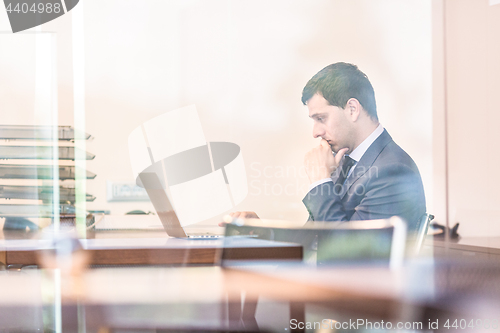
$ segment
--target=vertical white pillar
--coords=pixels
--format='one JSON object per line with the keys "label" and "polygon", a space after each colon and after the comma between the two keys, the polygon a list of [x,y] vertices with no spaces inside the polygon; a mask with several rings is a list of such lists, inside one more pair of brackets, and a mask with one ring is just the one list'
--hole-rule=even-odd
{"label": "vertical white pillar", "polygon": [[57,81],[57,39],[55,33],[41,32],[39,29],[35,34],[36,53],[35,62],[35,99],[34,112],[35,124],[41,126],[47,126],[52,128],[52,133],[50,141],[52,149],[52,182],[53,192],[52,205],[54,229],[57,234],[59,227],[59,164],[58,147],[59,143],[58,138],[58,104]]}
{"label": "vertical white pillar", "polygon": [[[57,237],[60,229],[59,208],[60,199],[59,192],[59,163],[58,148],[59,144],[58,135],[58,104],[57,81],[57,41],[55,33],[42,32],[40,27],[37,27],[35,34],[35,50],[36,54],[35,59],[35,99],[34,112],[35,124],[41,126],[47,126],[52,129],[51,133],[50,144],[52,148],[52,185],[53,189],[52,206],[53,217],[54,237]],[[62,332],[60,275],[57,269],[54,276],[54,330],[58,333]]]}
{"label": "vertical white pillar", "polygon": [[75,139],[75,189],[76,227],[79,238],[84,237],[86,229],[86,158],[85,154],[86,150],[85,131],[86,131],[85,110],[85,56],[84,33],[84,1],[80,1],[76,7],[71,11],[72,19],[72,38],[73,70],[74,117]]}

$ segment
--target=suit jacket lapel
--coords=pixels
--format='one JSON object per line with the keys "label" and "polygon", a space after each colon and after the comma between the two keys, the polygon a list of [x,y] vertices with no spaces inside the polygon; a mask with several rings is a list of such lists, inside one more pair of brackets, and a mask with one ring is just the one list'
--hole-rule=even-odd
{"label": "suit jacket lapel", "polygon": [[334,184],[335,184],[340,175],[340,172],[343,164],[345,160],[344,157],[341,162],[337,168],[331,175],[332,180]]}
{"label": "suit jacket lapel", "polygon": [[349,189],[361,176],[367,172],[381,152],[392,140],[392,139],[388,132],[384,129],[383,133],[375,140],[355,166],[353,171],[346,180],[341,193],[341,199],[345,196]]}

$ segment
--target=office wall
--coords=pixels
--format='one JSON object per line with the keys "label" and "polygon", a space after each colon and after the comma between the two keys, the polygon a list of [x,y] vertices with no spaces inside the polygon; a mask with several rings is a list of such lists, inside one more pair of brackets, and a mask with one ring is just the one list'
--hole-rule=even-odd
{"label": "office wall", "polygon": [[[307,215],[301,201],[307,190],[308,183],[302,168],[303,155],[319,142],[311,137],[312,123],[300,101],[301,91],[308,79],[326,65],[339,61],[354,62],[368,75],[375,89],[380,120],[394,138],[417,162],[423,178],[430,212],[433,206],[431,19],[431,0],[366,0],[344,1],[319,0],[309,1],[165,1],[85,0],[85,75],[87,132],[95,137],[86,148],[98,156],[87,164],[88,169],[97,174],[97,179],[88,182],[87,191],[97,197],[96,201],[88,204],[88,209],[107,209],[118,215],[132,209],[154,210],[149,203],[111,203],[106,201],[106,181],[132,181],[132,171],[128,160],[127,139],[129,133],[142,122],[170,110],[196,103],[207,141],[232,141],[241,147],[248,178],[249,196],[235,209],[256,211],[263,217],[304,221]],[[41,27],[46,31],[58,31],[59,120],[61,124],[71,124],[73,119],[71,29],[71,13]],[[25,104],[19,114],[33,114],[30,106]],[[6,17],[0,17],[3,28]],[[15,90],[23,95],[22,87]]]}
{"label": "office wall", "polygon": [[428,211],[436,217],[435,221],[446,225],[447,213],[447,168],[445,155],[447,155],[446,144],[446,136],[445,125],[446,121],[445,116],[446,102],[445,83],[445,72],[444,68],[445,64],[444,11],[444,4],[443,0],[432,0],[432,88],[433,92],[432,96],[433,116],[432,120],[433,124],[432,134],[433,178],[433,209]]}
{"label": "office wall", "polygon": [[490,5],[488,0],[458,0],[445,2],[446,42],[446,70],[449,159],[449,202],[450,224],[460,223],[459,231],[462,236],[500,236],[499,212],[500,194],[498,190],[500,183],[500,174],[497,169],[500,161],[497,151],[500,144],[500,133],[498,129],[500,115],[497,97],[500,86],[500,21],[500,5]]}

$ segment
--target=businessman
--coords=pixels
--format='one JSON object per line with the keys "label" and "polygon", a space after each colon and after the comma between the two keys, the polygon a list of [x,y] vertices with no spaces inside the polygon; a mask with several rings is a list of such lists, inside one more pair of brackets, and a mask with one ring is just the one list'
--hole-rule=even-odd
{"label": "businessman", "polygon": [[[310,182],[310,189],[303,201],[309,213],[309,220],[318,221],[346,221],[379,219],[400,216],[408,223],[408,231],[415,231],[419,218],[426,212],[423,186],[417,166],[408,154],[396,144],[379,122],[377,114],[374,90],[366,75],[354,65],[345,63],[336,63],[326,67],[312,77],[303,89],[302,103],[308,107],[309,117],[314,120],[313,137],[322,139],[319,145],[306,154],[304,163]],[[234,212],[232,217],[258,217],[254,212]]]}
{"label": "businessman", "polygon": [[335,63],[324,68],[309,80],[303,90],[302,101],[309,111],[309,115],[314,121],[313,136],[322,138],[320,145],[305,155],[305,167],[311,184],[309,193],[302,199],[309,212],[311,221],[336,221],[365,220],[386,218],[396,215],[401,217],[407,221],[409,231],[414,231],[420,217],[426,212],[423,186],[418,169],[411,157],[393,141],[391,137],[378,121],[374,91],[372,86],[366,75],[354,65],[345,63]]}

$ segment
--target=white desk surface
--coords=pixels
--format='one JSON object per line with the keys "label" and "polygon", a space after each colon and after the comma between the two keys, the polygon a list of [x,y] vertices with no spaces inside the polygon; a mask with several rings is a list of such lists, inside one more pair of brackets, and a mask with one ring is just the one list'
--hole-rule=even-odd
{"label": "white desk surface", "polygon": [[[399,297],[400,291],[396,284],[391,284],[399,278],[387,270],[330,269],[323,272],[293,269],[289,270],[278,270],[274,273],[253,272],[237,269],[226,269],[218,267],[190,267],[164,268],[152,267],[150,268],[114,268],[87,270],[81,278],[81,283],[76,283],[68,278],[61,279],[63,298],[67,301],[73,300],[71,288],[67,288],[68,284],[80,286],[79,294],[84,296],[80,300],[87,304],[125,304],[220,303],[230,294],[246,291],[247,295],[259,295],[282,301],[316,301],[338,299],[350,296],[376,297],[385,299]],[[0,285],[10,288],[0,288],[0,305],[27,305],[40,302],[43,293],[50,292],[54,287],[54,270],[26,270],[20,271],[0,271]],[[371,280],[370,287],[359,288]],[[376,286],[378,291],[371,290]],[[383,284],[382,290],[377,288]]]}

